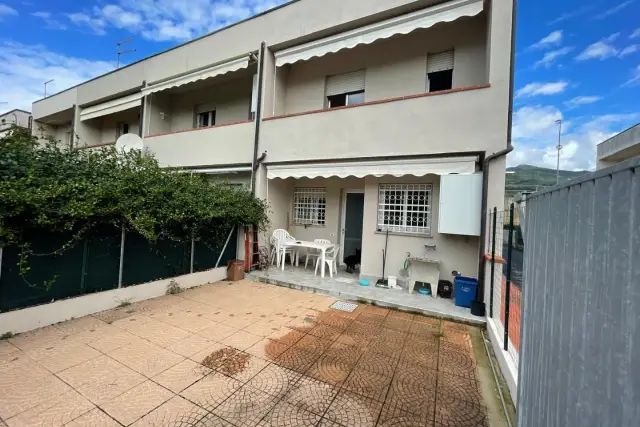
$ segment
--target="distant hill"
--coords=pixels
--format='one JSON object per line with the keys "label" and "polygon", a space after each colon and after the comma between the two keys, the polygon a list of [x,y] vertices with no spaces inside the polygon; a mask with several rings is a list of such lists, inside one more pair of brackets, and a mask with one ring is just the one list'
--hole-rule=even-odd
{"label": "distant hill", "polygon": [[[506,175],[506,183],[505,187],[508,195],[525,191],[536,191],[545,187],[554,186],[556,183],[556,169],[545,168],[529,165],[519,165],[519,166],[507,168],[507,172],[513,172]],[[590,172],[588,171],[570,171],[560,170],[560,183],[576,178]]]}

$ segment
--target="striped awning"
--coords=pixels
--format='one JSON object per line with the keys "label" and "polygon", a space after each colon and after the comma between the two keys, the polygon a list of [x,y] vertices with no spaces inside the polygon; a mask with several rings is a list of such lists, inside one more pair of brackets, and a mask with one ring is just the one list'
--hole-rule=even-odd
{"label": "striped awning", "polygon": [[483,11],[483,0],[455,0],[427,8],[408,14],[386,20],[356,29],[289,48],[275,53],[276,65],[280,66],[325,55],[354,47],[361,44],[369,44],[381,39],[385,39],[398,34],[407,34],[417,29],[429,28],[441,22],[451,22],[462,17],[474,16]]}

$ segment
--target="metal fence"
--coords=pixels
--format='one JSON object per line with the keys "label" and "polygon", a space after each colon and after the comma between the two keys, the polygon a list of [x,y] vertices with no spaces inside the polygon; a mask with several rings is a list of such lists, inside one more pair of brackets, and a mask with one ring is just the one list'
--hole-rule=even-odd
{"label": "metal fence", "polygon": [[503,337],[503,349],[509,353],[517,365],[519,358],[523,259],[523,238],[515,204],[511,203],[508,210],[499,210],[495,208],[489,213],[489,231],[487,235],[488,241],[486,245],[490,252],[487,269],[488,275],[487,281],[490,287],[489,317],[493,319],[499,332]]}
{"label": "metal fence", "polygon": [[588,175],[561,187],[527,197],[525,232],[524,296],[521,359],[519,372],[518,427],[612,426],[621,427],[639,426],[640,420],[640,158]]}
{"label": "metal fence", "polygon": [[25,265],[29,271],[20,268],[21,250],[14,246],[0,248],[0,311],[18,309],[66,298],[173,277],[226,265],[228,261],[236,258],[237,244],[237,227],[216,233],[216,237],[184,243],[162,240],[152,243],[142,236],[133,232],[124,232],[118,228],[105,226],[92,229],[86,238],[78,241],[69,248],[57,254],[58,250],[73,238],[72,234],[41,232],[27,239],[32,242],[32,252]]}

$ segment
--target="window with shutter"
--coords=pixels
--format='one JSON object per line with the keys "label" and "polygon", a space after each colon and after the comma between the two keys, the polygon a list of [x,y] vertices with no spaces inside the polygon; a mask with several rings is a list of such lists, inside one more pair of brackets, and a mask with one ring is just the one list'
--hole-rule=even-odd
{"label": "window with shutter", "polygon": [[365,70],[360,70],[355,72],[327,77],[326,82],[326,90],[327,106],[330,108],[352,105],[364,102],[365,84]]}
{"label": "window with shutter", "polygon": [[450,50],[444,52],[433,54],[428,54],[427,59],[427,92],[434,92],[452,89],[452,83],[454,63],[454,50]]}

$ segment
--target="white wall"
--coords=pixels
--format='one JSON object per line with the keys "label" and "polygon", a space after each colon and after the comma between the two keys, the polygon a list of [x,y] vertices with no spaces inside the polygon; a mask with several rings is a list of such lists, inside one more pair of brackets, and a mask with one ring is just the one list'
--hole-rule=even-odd
{"label": "white wall", "polygon": [[400,35],[387,39],[305,61],[295,63],[288,67],[278,68],[277,73],[286,73],[285,103],[284,114],[288,114],[325,108],[325,86],[326,76],[366,69],[365,102],[389,98],[424,93],[426,89],[427,54],[440,52],[451,48],[455,48],[453,82],[453,88],[457,88],[488,83],[486,68],[486,17],[481,15],[470,19],[439,25],[434,28],[415,31],[407,35]]}
{"label": "white wall", "polygon": [[[388,176],[380,178],[370,177],[363,179],[350,178],[346,179],[333,178],[323,179],[275,179],[269,180],[269,201],[272,211],[272,229],[281,228],[287,229],[295,237],[304,240],[312,240],[316,238],[325,238],[340,244],[342,197],[344,189],[364,189],[365,194],[364,207],[361,276],[369,278],[380,277],[382,273],[382,251],[385,246],[385,234],[377,232],[378,183],[429,183],[433,185],[432,200],[431,236],[404,235],[393,233],[389,234],[386,275],[397,275],[399,269],[403,268],[407,252],[419,257],[427,257],[440,260],[440,278],[453,281],[451,271],[458,270],[469,276],[477,277],[479,238],[441,234],[437,232],[439,201],[439,176],[429,175],[425,177],[407,177],[397,178]],[[323,187],[327,189],[326,227],[311,226],[294,226],[292,217],[293,203],[293,190],[297,187]],[[436,245],[436,250],[425,251],[425,244]]]}

